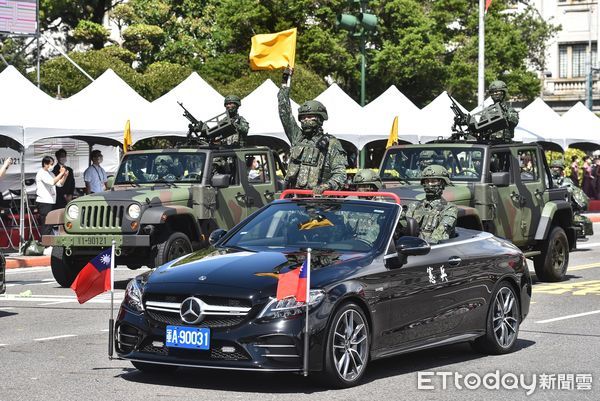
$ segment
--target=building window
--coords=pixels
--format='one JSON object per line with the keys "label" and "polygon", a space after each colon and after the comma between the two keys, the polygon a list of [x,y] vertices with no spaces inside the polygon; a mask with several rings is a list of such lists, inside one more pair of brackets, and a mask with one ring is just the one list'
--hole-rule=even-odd
{"label": "building window", "polygon": [[568,58],[567,45],[560,45],[559,48],[559,78],[567,78]]}
{"label": "building window", "polygon": [[586,75],[587,66],[586,65],[586,44],[578,44],[572,46],[572,78],[582,77]]}

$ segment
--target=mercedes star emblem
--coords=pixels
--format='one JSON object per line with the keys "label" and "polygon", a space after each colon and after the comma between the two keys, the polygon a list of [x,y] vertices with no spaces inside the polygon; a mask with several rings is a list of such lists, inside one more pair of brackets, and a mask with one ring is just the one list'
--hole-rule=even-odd
{"label": "mercedes star emblem", "polygon": [[181,318],[184,323],[193,324],[199,323],[204,317],[202,313],[201,301],[194,297],[190,297],[185,299],[182,303],[180,307],[180,314]]}
{"label": "mercedes star emblem", "polygon": [[201,281],[203,281],[207,279],[207,277],[203,275],[204,276],[200,276],[197,278]]}

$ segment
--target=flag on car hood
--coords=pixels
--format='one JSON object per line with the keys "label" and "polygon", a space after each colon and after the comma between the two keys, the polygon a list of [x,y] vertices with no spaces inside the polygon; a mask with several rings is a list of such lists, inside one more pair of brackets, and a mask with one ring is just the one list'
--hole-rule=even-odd
{"label": "flag on car hood", "polygon": [[277,289],[277,300],[281,300],[287,297],[294,296],[297,302],[306,302],[307,274],[307,260],[305,260],[303,264],[298,268],[286,273],[280,274]]}
{"label": "flag on car hood", "polygon": [[106,291],[111,290],[111,247],[102,252],[89,262],[84,267],[77,276],[71,286],[75,292],[79,303],[82,304],[94,297]]}

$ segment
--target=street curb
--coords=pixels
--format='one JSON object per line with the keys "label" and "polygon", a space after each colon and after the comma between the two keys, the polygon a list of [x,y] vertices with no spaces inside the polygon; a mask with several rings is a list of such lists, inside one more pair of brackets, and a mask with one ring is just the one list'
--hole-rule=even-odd
{"label": "street curb", "polygon": [[6,268],[9,269],[23,268],[32,267],[49,266],[51,257],[46,255],[44,256],[34,256],[12,257],[6,257]]}
{"label": "street curb", "polygon": [[594,223],[600,222],[600,215],[592,215],[590,216],[586,216]]}

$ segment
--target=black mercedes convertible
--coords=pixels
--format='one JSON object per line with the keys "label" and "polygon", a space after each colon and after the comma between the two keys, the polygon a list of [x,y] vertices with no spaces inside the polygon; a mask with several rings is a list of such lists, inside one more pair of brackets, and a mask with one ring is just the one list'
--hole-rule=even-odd
{"label": "black mercedes convertible", "polygon": [[525,257],[514,245],[489,233],[457,228],[455,237],[432,246],[418,237],[418,229],[413,223],[399,225],[401,205],[394,202],[358,199],[322,197],[278,200],[264,207],[227,232],[219,229],[211,234],[212,253],[192,253],[135,278],[128,284],[115,327],[115,348],[120,357],[130,360],[137,369],[147,372],[166,372],[181,367],[239,370],[299,372],[303,371],[306,304],[292,296],[277,300],[278,279],[302,266],[310,247],[309,322],[308,371],[336,388],[356,385],[364,374],[369,361],[412,351],[460,342],[470,342],[476,350],[497,355],[515,350],[520,324],[528,313],[532,288]]}

